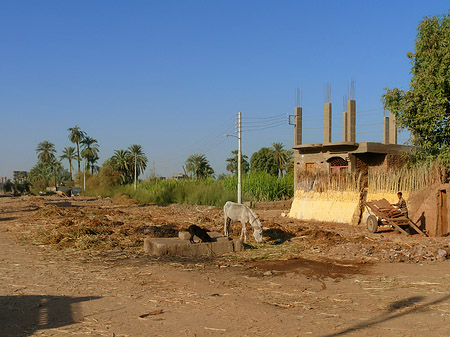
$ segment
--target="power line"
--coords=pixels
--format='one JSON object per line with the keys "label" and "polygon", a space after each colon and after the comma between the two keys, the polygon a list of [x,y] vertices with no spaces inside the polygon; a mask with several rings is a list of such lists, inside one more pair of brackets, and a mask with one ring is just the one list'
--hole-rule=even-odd
{"label": "power line", "polygon": [[286,121],[282,121],[284,122],[277,122],[269,124],[263,125],[254,125],[248,126],[251,128],[249,129],[243,129],[243,131],[251,131],[261,129],[265,129],[280,126],[286,125]]}
{"label": "power line", "polygon": [[286,114],[279,115],[275,115],[267,117],[242,117],[241,119],[242,121],[249,120],[263,120],[280,118],[281,117],[286,118]]}
{"label": "power line", "polygon": [[220,125],[203,137],[195,141],[194,142],[178,148],[176,151],[172,152],[171,157],[158,160],[158,163],[168,163],[178,161],[180,157],[188,152],[203,153],[205,149],[209,151],[211,147],[215,147],[225,140],[223,134],[227,133],[234,132],[235,127],[233,121],[234,117],[227,119],[225,123]]}

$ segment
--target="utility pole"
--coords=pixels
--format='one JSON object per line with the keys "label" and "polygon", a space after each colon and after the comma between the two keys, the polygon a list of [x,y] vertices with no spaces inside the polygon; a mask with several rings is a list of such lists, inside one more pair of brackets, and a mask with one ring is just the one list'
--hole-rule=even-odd
{"label": "utility pole", "polygon": [[239,112],[238,115],[238,136],[233,135],[225,134],[226,137],[233,137],[238,138],[238,189],[237,198],[238,204],[242,204],[242,188],[241,175],[242,167],[241,169],[242,159],[242,155],[241,144],[242,136],[241,138],[242,133],[241,124],[241,112]]}
{"label": "utility pole", "polygon": [[134,191],[136,191],[137,187],[137,153],[135,153],[134,174]]}
{"label": "utility pole", "polygon": [[242,189],[241,174],[242,158],[241,143],[242,139],[241,134],[241,112],[239,112],[238,115],[238,194],[237,198],[238,204],[242,204]]}
{"label": "utility pole", "polygon": [[83,173],[84,189],[84,193],[86,190],[86,163],[87,159],[85,158],[84,173]]}

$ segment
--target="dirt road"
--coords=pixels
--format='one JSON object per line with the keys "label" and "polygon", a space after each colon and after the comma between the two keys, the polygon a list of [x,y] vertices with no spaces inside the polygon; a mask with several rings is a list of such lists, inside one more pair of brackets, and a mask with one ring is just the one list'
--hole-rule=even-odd
{"label": "dirt road", "polygon": [[[286,336],[450,336],[450,261],[424,261],[417,263],[387,263],[377,260],[345,260],[319,254],[313,260],[314,252],[325,250],[322,245],[308,246],[298,234],[288,242],[277,245],[266,244],[244,253],[215,259],[159,259],[151,258],[131,249],[113,249],[87,253],[76,249],[56,249],[56,245],[44,244],[31,240],[30,233],[57,221],[55,215],[42,219],[42,206],[50,200],[43,199],[2,197],[0,203],[0,336]],[[152,208],[117,204],[109,201],[92,201],[89,207],[120,211],[131,223],[138,212],[149,214],[155,223],[157,217]],[[259,210],[263,225],[273,225],[270,229],[279,228],[288,220],[275,217],[273,210]],[[334,226],[341,238],[354,238],[357,232],[350,228]],[[201,208],[209,213],[212,227],[220,222],[220,210]],[[171,207],[157,208],[158,214],[176,214]],[[302,253],[292,249],[296,239],[301,243]],[[289,259],[283,260],[276,252],[287,251]],[[85,200],[71,200],[82,209]],[[395,251],[398,244],[393,242],[398,236],[392,235],[391,241]],[[442,246],[445,242],[439,240],[428,243]],[[250,255],[262,251],[264,255]],[[338,248],[339,243],[328,250]],[[378,237],[368,240],[373,243]]]}

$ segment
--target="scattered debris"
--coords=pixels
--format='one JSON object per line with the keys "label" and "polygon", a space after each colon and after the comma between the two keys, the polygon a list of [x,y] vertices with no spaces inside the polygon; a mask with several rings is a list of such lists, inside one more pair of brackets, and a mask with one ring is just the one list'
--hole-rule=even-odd
{"label": "scattered debris", "polygon": [[152,318],[152,316],[159,315],[163,313],[164,313],[163,309],[159,309],[148,313],[140,315],[137,317],[141,320],[162,320],[162,318]]}
{"label": "scattered debris", "polygon": [[438,255],[441,257],[447,257],[447,251],[443,249],[438,249]]}
{"label": "scattered debris", "polygon": [[215,328],[205,327],[206,330],[219,331],[227,332],[226,331],[226,329]]}

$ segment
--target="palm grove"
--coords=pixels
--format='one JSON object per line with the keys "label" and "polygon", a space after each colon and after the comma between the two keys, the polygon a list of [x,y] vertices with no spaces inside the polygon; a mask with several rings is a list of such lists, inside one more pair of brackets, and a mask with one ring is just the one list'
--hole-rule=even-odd
{"label": "palm grove", "polygon": [[[77,125],[68,129],[68,140],[74,145],[63,148],[62,155],[58,155],[54,144],[46,140],[39,143],[36,148],[37,162],[28,175],[27,183],[34,192],[43,191],[48,187],[63,185],[74,185],[83,186],[83,180],[87,180],[86,188],[102,194],[98,187],[105,189],[116,186],[125,186],[134,184],[136,189],[137,179],[147,168],[148,159],[141,145],[134,144],[125,149],[115,150],[112,156],[106,160],[99,166],[99,159],[100,147],[97,140],[89,135]],[[253,154],[249,160],[246,155],[242,155],[242,174],[246,177],[263,180],[269,175],[273,179],[281,179],[287,174],[291,179],[293,169],[292,150],[285,149],[283,143],[273,143],[271,147],[264,147]],[[233,189],[233,177],[237,176],[238,160],[238,153],[236,149],[226,161],[226,169],[231,175],[216,175],[207,158],[204,154],[193,154],[188,157],[182,167],[188,180],[200,182],[212,180],[219,181],[229,177],[228,185]],[[158,181],[151,176],[147,182]],[[284,191],[285,197],[290,196],[291,193]],[[67,164],[68,170],[62,165],[63,161]]]}
{"label": "palm grove", "polygon": [[[127,150],[115,150],[114,155],[103,163],[102,168],[98,164],[100,148],[97,139],[87,135],[77,124],[75,127],[67,129],[69,133],[68,138],[74,146],[65,147],[62,152],[62,156],[57,157],[54,144],[46,140],[39,143],[36,149],[37,157],[37,163],[30,171],[28,175],[28,182],[37,190],[44,190],[46,187],[64,184],[69,185],[80,184],[82,174],[87,174],[89,178],[95,175],[99,175],[105,183],[113,185],[116,184],[128,184],[136,180],[145,169],[148,161],[140,145],[131,145]],[[64,168],[61,161],[66,160],[68,165],[69,171]],[[77,168],[76,174],[74,174],[74,164]]]}

